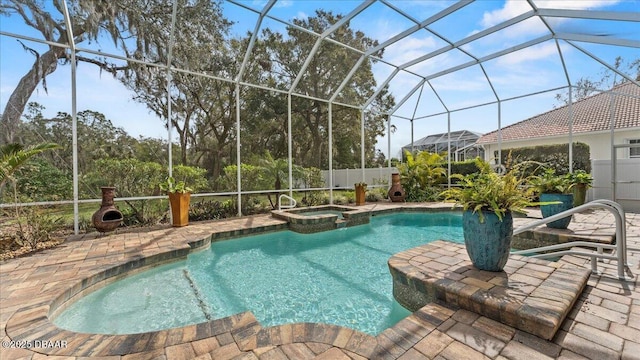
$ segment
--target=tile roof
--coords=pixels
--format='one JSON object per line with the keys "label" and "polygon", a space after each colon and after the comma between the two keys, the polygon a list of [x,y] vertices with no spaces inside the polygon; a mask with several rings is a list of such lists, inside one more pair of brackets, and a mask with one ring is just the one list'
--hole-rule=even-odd
{"label": "tile roof", "polygon": [[[520,140],[569,134],[569,106],[566,105],[502,128],[502,141]],[[610,124],[611,116],[609,111],[611,100],[608,93],[600,93],[573,103],[574,118],[573,123],[573,134],[593,132],[610,130]],[[630,82],[626,82],[613,88],[616,93],[628,94],[632,96],[616,96],[615,105],[615,129],[622,129],[640,127],[640,87]],[[498,131],[496,130],[479,137],[477,144],[498,143]]]}

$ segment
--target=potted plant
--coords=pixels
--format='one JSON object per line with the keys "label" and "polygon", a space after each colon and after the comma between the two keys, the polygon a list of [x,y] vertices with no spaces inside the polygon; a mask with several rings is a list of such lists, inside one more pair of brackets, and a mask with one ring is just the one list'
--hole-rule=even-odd
{"label": "potted plant", "polygon": [[572,189],[574,198],[573,203],[574,207],[584,204],[586,199],[586,193],[588,189],[592,187],[593,181],[592,176],[583,170],[577,170],[567,175],[570,183],[570,188]]}
{"label": "potted plant", "polygon": [[367,186],[367,184],[363,182],[359,182],[355,184],[354,185],[355,189],[356,205],[364,205],[365,201],[365,197]]}
{"label": "potted plant", "polygon": [[170,203],[172,218],[172,226],[179,227],[188,225],[189,215],[189,209],[190,197],[192,189],[186,186],[184,181],[178,181],[177,183],[173,177],[168,177],[165,182],[160,184],[160,189],[164,191],[168,194]]}
{"label": "potted plant", "polygon": [[[530,179],[530,184],[535,191],[539,194],[541,204],[540,207],[543,218],[557,214],[570,209],[573,207],[573,195],[571,192],[571,183],[568,175],[557,175],[553,169],[546,169],[541,175],[535,176]],[[546,224],[547,227],[559,229],[566,229],[571,222],[572,216],[566,217]]]}
{"label": "potted plant", "polygon": [[466,175],[455,174],[451,175],[459,180],[460,187],[447,190],[441,193],[447,201],[453,201],[463,207],[463,232],[466,250],[474,266],[479,269],[490,271],[502,271],[508,259],[513,231],[513,212],[524,213],[524,208],[531,205],[532,191],[525,187],[525,179],[521,177],[518,167],[514,167],[503,175],[498,174],[492,170],[490,164],[477,158],[475,162],[479,172]]}

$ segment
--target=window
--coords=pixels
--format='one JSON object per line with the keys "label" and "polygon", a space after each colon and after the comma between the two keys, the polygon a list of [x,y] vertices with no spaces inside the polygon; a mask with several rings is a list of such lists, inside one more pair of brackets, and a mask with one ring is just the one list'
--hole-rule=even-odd
{"label": "window", "polygon": [[[640,158],[640,147],[631,147],[629,150],[630,157],[633,158]],[[640,144],[640,139],[630,139],[629,142],[629,144]]]}

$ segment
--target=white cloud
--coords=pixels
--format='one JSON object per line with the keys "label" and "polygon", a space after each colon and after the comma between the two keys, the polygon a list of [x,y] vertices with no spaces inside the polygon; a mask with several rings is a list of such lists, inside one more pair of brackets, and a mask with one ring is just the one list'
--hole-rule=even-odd
{"label": "white cloud", "polygon": [[276,2],[275,7],[283,8],[287,8],[293,6],[293,1],[289,0],[280,0]]}
{"label": "white cloud", "polygon": [[536,61],[548,58],[552,56],[557,57],[557,48],[554,42],[547,42],[533,46],[514,52],[508,54],[498,58],[498,63],[501,65],[513,65],[531,61]]}
{"label": "white cloud", "polygon": [[[503,8],[484,13],[481,25],[485,28],[498,24],[528,11],[533,10],[526,1],[518,0],[507,0]],[[594,9],[615,5],[619,1],[615,0],[591,0],[587,1],[581,0],[539,0],[534,2],[538,8],[567,9],[579,10]]]}
{"label": "white cloud", "polygon": [[415,59],[430,52],[436,48],[436,40],[431,36],[421,38],[413,36],[411,36],[397,42],[389,47],[385,50],[385,59],[386,59],[395,64],[402,64]]}
{"label": "white cloud", "polygon": [[481,25],[485,28],[487,28],[495,25],[510,19],[532,9],[526,1],[516,0],[507,0],[503,8],[484,13],[481,21]]}
{"label": "white cloud", "polygon": [[[507,0],[502,8],[490,11],[484,13],[480,24],[483,29],[493,26],[513,18],[532,9],[526,1],[518,0]],[[538,8],[561,9],[581,10],[594,9],[615,5],[619,1],[615,0],[591,0],[587,1],[581,0],[539,0],[534,2]],[[522,36],[533,36],[546,32],[546,27],[537,19],[528,19],[518,24],[510,26],[508,31],[502,31],[503,37],[510,38],[514,38]],[[546,19],[555,25],[569,20],[559,18]],[[475,30],[471,34],[479,31]]]}
{"label": "white cloud", "polygon": [[538,8],[548,8],[567,9],[582,10],[591,9],[595,9],[615,5],[621,1],[615,0],[591,0],[587,1],[583,0],[536,0],[535,3]]}
{"label": "white cloud", "polygon": [[[373,27],[366,29],[369,37],[383,41],[390,38],[404,29],[399,23],[393,23],[385,18],[378,18],[375,22]],[[370,27],[372,22],[368,18],[367,21],[364,25]]]}

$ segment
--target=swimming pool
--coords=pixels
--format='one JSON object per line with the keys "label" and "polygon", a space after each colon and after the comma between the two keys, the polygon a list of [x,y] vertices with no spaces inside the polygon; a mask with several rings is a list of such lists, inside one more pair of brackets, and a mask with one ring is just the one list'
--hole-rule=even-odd
{"label": "swimming pool", "polygon": [[391,278],[387,265],[388,259],[395,253],[438,239],[462,242],[461,217],[459,213],[403,213],[371,217],[370,224],[311,234],[303,234],[285,231],[212,243],[209,249],[188,255],[188,259],[152,269],[110,284],[80,299],[52,320],[58,327],[79,332],[117,334],[138,333],[189,325],[250,310],[264,326],[298,322],[328,323],[349,327],[374,335],[391,326],[410,313],[393,300]]}

